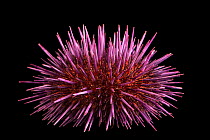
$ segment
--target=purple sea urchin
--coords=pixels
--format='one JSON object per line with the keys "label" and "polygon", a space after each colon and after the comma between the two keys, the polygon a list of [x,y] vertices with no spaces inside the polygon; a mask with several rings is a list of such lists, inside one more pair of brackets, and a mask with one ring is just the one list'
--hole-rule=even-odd
{"label": "purple sea urchin", "polygon": [[134,27],[130,38],[128,34],[128,26],[125,32],[123,39],[121,41],[120,26],[118,28],[118,32],[114,33],[114,38],[106,41],[104,26],[98,26],[98,34],[97,43],[94,35],[91,39],[85,26],[81,29],[79,28],[81,39],[80,43],[75,39],[71,29],[68,33],[69,41],[66,41],[65,46],[58,33],[57,37],[61,45],[62,49],[58,49],[57,57],[52,56],[41,44],[38,44],[41,48],[49,57],[46,61],[45,59],[43,66],[39,66],[32,64],[27,68],[40,72],[40,75],[36,76],[34,81],[20,81],[20,83],[31,83],[42,84],[26,91],[31,91],[36,95],[18,100],[29,100],[25,103],[39,101],[39,104],[34,108],[36,109],[32,114],[42,111],[46,111],[43,120],[47,120],[55,125],[59,123],[62,127],[73,121],[75,126],[85,125],[84,131],[90,130],[94,120],[99,119],[99,126],[104,122],[106,126],[106,130],[115,123],[118,127],[121,125],[127,128],[131,128],[132,123],[144,125],[144,121],[150,124],[156,131],[152,121],[152,116],[158,120],[162,115],[169,115],[173,117],[171,113],[164,109],[163,105],[176,107],[164,99],[168,98],[177,101],[173,96],[182,97],[183,92],[171,91],[171,89],[182,89],[179,87],[170,85],[182,82],[173,82],[173,79],[182,75],[179,71],[174,71],[174,68],[158,65],[171,56],[171,53],[167,54],[160,58],[152,61],[151,59],[157,51],[153,48],[151,51],[147,52],[150,45],[155,38],[156,34],[147,42],[143,44],[146,32],[143,34],[142,38],[136,41],[134,34]]}

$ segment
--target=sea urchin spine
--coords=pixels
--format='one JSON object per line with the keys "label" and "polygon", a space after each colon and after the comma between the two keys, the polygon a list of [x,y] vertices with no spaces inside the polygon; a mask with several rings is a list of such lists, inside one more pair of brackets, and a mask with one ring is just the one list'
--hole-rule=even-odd
{"label": "sea urchin spine", "polygon": [[118,32],[114,33],[114,38],[106,42],[104,26],[98,26],[98,36],[97,43],[94,35],[91,39],[85,26],[84,25],[82,31],[79,27],[79,31],[81,38],[81,43],[75,39],[71,29],[68,33],[69,39],[64,44],[59,35],[60,34],[56,34],[62,48],[58,50],[56,58],[52,55],[40,44],[38,44],[41,48],[49,57],[46,61],[45,59],[43,66],[39,66],[32,64],[28,68],[39,72],[41,74],[34,77],[35,81],[20,81],[20,83],[32,83],[42,85],[26,90],[31,91],[36,95],[19,100],[28,100],[28,103],[39,101],[39,105],[34,108],[36,109],[32,114],[42,111],[45,111],[43,120],[47,120],[55,125],[59,123],[62,127],[73,121],[75,126],[85,125],[84,131],[89,131],[95,119],[99,121],[99,126],[104,122],[106,126],[106,130],[115,123],[118,127],[121,125],[127,128],[131,128],[132,123],[144,125],[144,121],[150,124],[156,131],[152,121],[152,116],[158,120],[162,115],[169,115],[173,117],[171,113],[164,109],[163,105],[176,107],[164,99],[168,98],[177,101],[173,96],[181,97],[182,92],[172,91],[170,89],[182,89],[179,87],[170,85],[182,82],[173,82],[173,79],[182,75],[179,71],[174,71],[174,68],[163,66],[157,66],[172,55],[171,53],[167,54],[160,58],[155,60],[150,60],[156,52],[155,48],[146,53],[149,47],[154,39],[156,34],[145,44],[143,44],[146,33],[146,31],[141,39],[136,41],[133,28],[132,37],[128,37],[128,26],[122,40],[120,33],[120,26],[118,26]]}

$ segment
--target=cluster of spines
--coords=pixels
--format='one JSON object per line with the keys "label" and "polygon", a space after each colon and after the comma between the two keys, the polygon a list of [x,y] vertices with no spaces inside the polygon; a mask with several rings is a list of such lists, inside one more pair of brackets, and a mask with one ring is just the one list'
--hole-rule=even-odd
{"label": "cluster of spines", "polygon": [[118,26],[118,32],[114,33],[114,40],[110,38],[107,43],[104,26],[98,28],[98,36],[97,43],[94,35],[92,41],[85,26],[83,26],[83,30],[79,29],[81,40],[80,44],[75,38],[71,29],[68,33],[69,39],[65,46],[58,33],[57,37],[60,43],[62,50],[58,49],[57,58],[52,55],[40,44],[38,44],[44,52],[48,55],[48,59],[44,61],[43,67],[39,66],[33,64],[27,68],[37,71],[42,74],[35,77],[35,81],[20,81],[20,83],[27,83],[44,84],[27,90],[28,91],[33,91],[35,95],[19,100],[31,100],[25,103],[40,101],[39,105],[35,107],[36,111],[31,114],[42,111],[46,111],[43,120],[48,120],[56,125],[58,122],[63,121],[59,126],[64,126],[71,122],[75,122],[74,126],[85,124],[84,131],[90,130],[95,118],[99,118],[99,126],[103,121],[106,125],[106,129],[115,123],[119,128],[119,124],[127,128],[131,128],[132,123],[141,124],[144,126],[144,120],[152,126],[156,130],[153,125],[151,116],[158,118],[162,115],[173,115],[163,108],[162,105],[176,107],[163,98],[167,98],[177,101],[171,96],[176,96],[180,97],[184,93],[171,91],[170,89],[182,89],[179,87],[170,85],[182,82],[173,82],[173,78],[178,77],[182,74],[170,67],[157,66],[173,54],[167,54],[156,60],[151,61],[151,59],[157,51],[154,48],[146,54],[149,47],[154,39],[156,34],[144,45],[143,42],[147,32],[144,33],[141,39],[136,41],[134,37],[134,27],[130,39],[127,28],[121,41],[120,26]]}

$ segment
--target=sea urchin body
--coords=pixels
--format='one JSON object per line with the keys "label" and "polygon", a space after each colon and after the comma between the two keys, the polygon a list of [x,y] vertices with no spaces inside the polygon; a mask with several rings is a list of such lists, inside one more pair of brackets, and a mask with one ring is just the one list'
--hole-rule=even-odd
{"label": "sea urchin body", "polygon": [[45,111],[43,120],[47,120],[55,125],[65,126],[72,121],[76,127],[84,124],[84,131],[90,130],[92,125],[95,120],[99,120],[99,127],[103,122],[107,128],[114,125],[130,128],[133,123],[144,125],[145,121],[151,125],[156,131],[152,121],[152,117],[158,119],[163,115],[169,115],[173,117],[171,113],[164,109],[163,105],[176,107],[164,99],[168,98],[176,101],[175,96],[180,97],[183,93],[175,91],[171,91],[171,89],[182,89],[173,85],[182,82],[174,82],[173,79],[180,76],[180,72],[169,66],[159,66],[159,64],[171,56],[171,52],[156,60],[151,59],[157,51],[154,48],[148,51],[149,46],[155,38],[156,34],[150,40],[143,44],[146,32],[143,34],[142,38],[136,41],[134,34],[134,27],[130,38],[127,29],[122,39],[120,33],[120,25],[118,28],[118,32],[114,33],[114,39],[110,38],[106,43],[104,25],[98,27],[98,31],[97,42],[93,35],[91,39],[86,28],[84,25],[82,31],[79,27],[79,31],[81,38],[81,43],[75,39],[71,29],[68,33],[69,41],[63,42],[58,34],[56,34],[62,48],[56,52],[57,58],[52,55],[40,44],[38,44],[41,48],[49,57],[46,61],[45,59],[43,66],[39,66],[32,64],[28,68],[39,72],[41,74],[34,77],[35,81],[20,81],[20,83],[32,83],[40,85],[29,89],[26,91],[32,91],[34,95],[20,100],[29,100],[25,103],[39,101],[39,104],[34,108],[36,109],[32,114],[42,111]]}

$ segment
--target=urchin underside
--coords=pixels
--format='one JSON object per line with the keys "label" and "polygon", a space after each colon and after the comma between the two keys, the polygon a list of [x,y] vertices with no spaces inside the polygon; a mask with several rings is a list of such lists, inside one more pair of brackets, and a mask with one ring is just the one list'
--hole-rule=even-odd
{"label": "urchin underside", "polygon": [[118,28],[118,32],[114,33],[114,38],[106,41],[104,26],[98,28],[98,34],[97,43],[94,37],[91,39],[85,26],[82,31],[79,27],[79,32],[81,36],[81,43],[75,39],[71,29],[68,33],[70,40],[63,43],[58,33],[57,37],[61,45],[62,49],[58,49],[57,57],[52,56],[40,43],[41,49],[47,54],[49,58],[45,60],[43,65],[39,66],[32,64],[27,68],[40,72],[40,75],[34,77],[35,81],[20,81],[20,83],[34,83],[40,85],[26,91],[32,91],[35,95],[20,100],[30,100],[25,103],[30,103],[39,100],[39,104],[34,108],[36,109],[32,114],[42,111],[45,111],[43,120],[47,120],[51,123],[64,126],[73,121],[75,126],[85,125],[84,131],[90,130],[95,119],[99,120],[99,126],[104,122],[107,128],[116,124],[118,127],[123,126],[127,128],[131,128],[132,123],[144,125],[145,121],[151,125],[156,131],[152,121],[152,117],[159,119],[162,115],[169,115],[173,117],[171,113],[164,109],[163,105],[176,107],[164,99],[168,98],[177,101],[173,96],[181,97],[182,92],[173,91],[170,89],[182,89],[173,85],[182,82],[174,82],[173,79],[180,76],[180,72],[169,66],[159,66],[159,64],[171,56],[171,53],[155,60],[150,60],[156,52],[155,48],[147,52],[149,47],[156,35],[144,45],[143,42],[147,32],[144,33],[141,39],[136,41],[134,37],[134,28],[130,38],[128,34],[128,26],[122,40],[120,36],[120,25]]}

